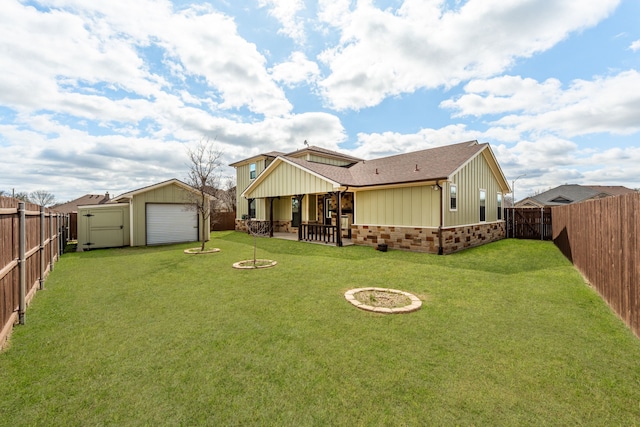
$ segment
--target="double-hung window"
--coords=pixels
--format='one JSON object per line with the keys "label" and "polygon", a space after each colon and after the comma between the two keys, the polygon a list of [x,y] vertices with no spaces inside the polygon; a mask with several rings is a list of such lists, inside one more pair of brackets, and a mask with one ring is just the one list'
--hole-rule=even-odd
{"label": "double-hung window", "polygon": [[450,196],[450,210],[452,211],[456,211],[457,209],[457,185],[455,184],[450,184],[449,188]]}
{"label": "double-hung window", "polygon": [[480,189],[479,194],[479,205],[480,209],[479,213],[480,217],[480,222],[485,222],[486,220],[486,190],[482,189]]}
{"label": "double-hung window", "polygon": [[250,180],[251,179],[255,179],[256,177],[256,165],[255,163],[251,163],[249,169]]}

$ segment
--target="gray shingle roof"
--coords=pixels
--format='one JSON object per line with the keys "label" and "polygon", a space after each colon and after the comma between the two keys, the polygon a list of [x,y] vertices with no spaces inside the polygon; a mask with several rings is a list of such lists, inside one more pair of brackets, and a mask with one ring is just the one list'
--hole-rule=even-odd
{"label": "gray shingle roof", "polygon": [[286,154],[287,157],[297,157],[302,154],[311,153],[318,153],[322,155],[329,155],[334,157],[343,159],[347,161],[358,162],[363,159],[358,158],[342,153],[330,150],[315,146],[310,146],[305,148]]}
{"label": "gray shingle roof", "polygon": [[541,193],[530,198],[546,206],[559,206],[582,201],[594,198],[625,194],[635,191],[622,186],[587,186],[575,184],[564,184]]}
{"label": "gray shingle roof", "polygon": [[85,205],[95,205],[107,203],[110,199],[109,193],[100,195],[88,194],[81,197],[65,203],[58,205],[52,207],[52,209],[62,213],[66,213],[77,212],[78,206]]}
{"label": "gray shingle roof", "polygon": [[480,144],[476,141],[466,142],[381,158],[373,160],[360,161],[349,167],[344,167],[322,164],[285,156],[287,160],[339,184],[357,187],[429,181],[447,178],[463,165],[486,147],[486,143]]}

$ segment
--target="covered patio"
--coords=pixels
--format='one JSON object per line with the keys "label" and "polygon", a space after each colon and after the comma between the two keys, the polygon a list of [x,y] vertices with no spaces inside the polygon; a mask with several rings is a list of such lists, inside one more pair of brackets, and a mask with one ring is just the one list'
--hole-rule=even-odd
{"label": "covered patio", "polygon": [[[300,240],[297,234],[286,232],[274,232],[271,237],[284,240],[296,241],[300,241],[310,243],[330,245],[335,245],[335,242],[324,242],[320,240]],[[342,246],[350,246],[354,244],[351,238],[342,238]]]}

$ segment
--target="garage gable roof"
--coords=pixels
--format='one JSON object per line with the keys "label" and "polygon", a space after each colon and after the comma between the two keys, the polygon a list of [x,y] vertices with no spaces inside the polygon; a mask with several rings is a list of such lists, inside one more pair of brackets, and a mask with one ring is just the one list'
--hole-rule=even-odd
{"label": "garage gable roof", "polygon": [[[155,184],[137,189],[120,195],[112,199],[111,202],[117,202],[120,200],[133,198],[135,196],[143,193],[161,188],[170,185],[176,185],[187,191],[194,193],[200,193],[197,189],[175,178]],[[207,197],[211,199],[212,195],[206,194]]]}

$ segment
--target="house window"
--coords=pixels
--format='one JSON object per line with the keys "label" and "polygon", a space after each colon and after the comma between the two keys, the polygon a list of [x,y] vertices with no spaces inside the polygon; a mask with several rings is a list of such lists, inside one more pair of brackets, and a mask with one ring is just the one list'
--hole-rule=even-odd
{"label": "house window", "polygon": [[256,165],[255,163],[251,163],[250,166],[249,171],[250,169],[250,179],[255,179],[256,177]]}
{"label": "house window", "polygon": [[503,194],[499,193],[497,195],[497,219],[500,220],[502,219],[502,195]]}
{"label": "house window", "polygon": [[457,210],[457,185],[453,184],[450,184],[450,210],[454,211]]}
{"label": "house window", "polygon": [[481,189],[479,194],[480,198],[480,204],[479,202],[480,210],[480,222],[482,222],[486,221],[486,190],[482,189]]}
{"label": "house window", "polygon": [[256,203],[255,199],[249,199],[248,202],[248,214],[249,218],[255,218],[256,216]]}

